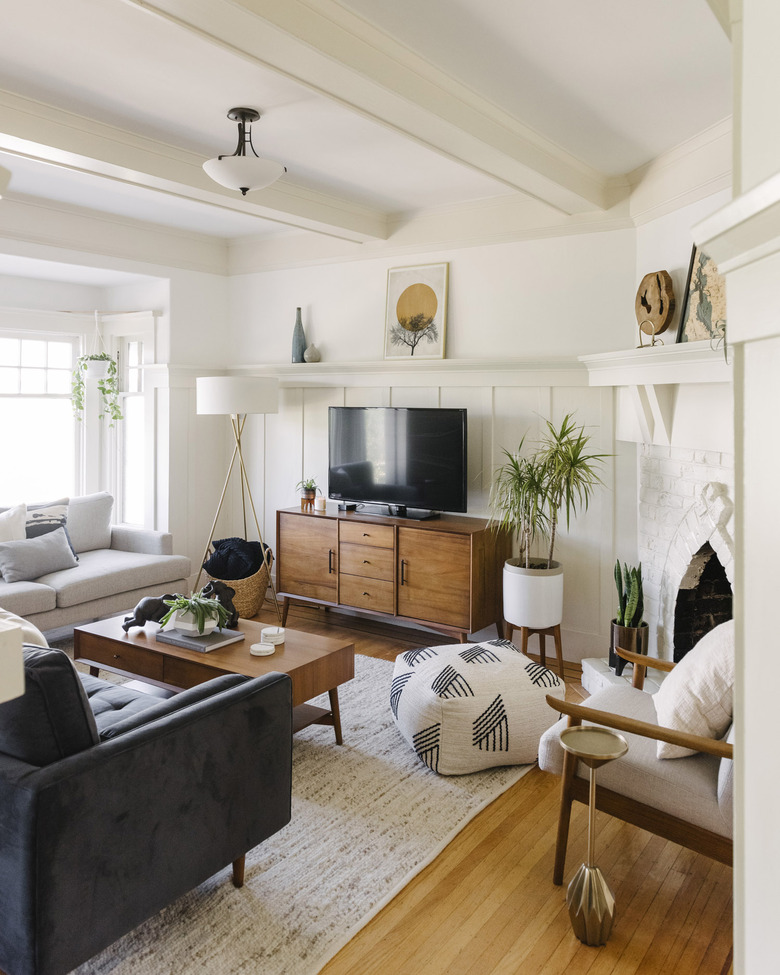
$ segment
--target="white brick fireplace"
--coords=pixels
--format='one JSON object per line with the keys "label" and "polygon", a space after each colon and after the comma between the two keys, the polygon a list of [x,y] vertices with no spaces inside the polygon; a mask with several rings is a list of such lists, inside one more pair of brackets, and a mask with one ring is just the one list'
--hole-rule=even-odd
{"label": "white brick fireplace", "polygon": [[[711,349],[706,342],[584,357],[592,385],[615,387],[615,440],[637,443],[636,510],[636,561],[642,564],[645,602],[644,616],[650,628],[649,655],[671,660],[674,656],[675,619],[679,591],[696,587],[708,558],[716,557],[729,585],[734,586],[734,494],[733,391],[730,366],[722,350]],[[583,683],[590,692],[603,685],[611,674],[601,659],[583,660]],[[620,550],[615,555],[630,563],[634,557]],[[699,554],[704,546],[707,556]]]}

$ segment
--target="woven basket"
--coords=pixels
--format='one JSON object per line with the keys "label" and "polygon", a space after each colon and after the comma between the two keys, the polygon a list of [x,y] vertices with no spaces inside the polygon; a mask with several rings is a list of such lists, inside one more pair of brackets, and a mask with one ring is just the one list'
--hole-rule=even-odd
{"label": "woven basket", "polygon": [[254,617],[260,610],[263,604],[270,579],[269,571],[273,561],[273,554],[269,551],[267,564],[263,563],[258,571],[252,575],[242,579],[232,580],[216,580],[206,572],[208,580],[221,581],[235,590],[232,602],[240,617],[245,618]]}

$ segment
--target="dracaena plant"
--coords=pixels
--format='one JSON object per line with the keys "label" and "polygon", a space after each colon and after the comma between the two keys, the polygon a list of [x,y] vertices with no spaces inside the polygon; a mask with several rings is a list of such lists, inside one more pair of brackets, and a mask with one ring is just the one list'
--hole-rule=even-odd
{"label": "dracaena plant", "polygon": [[[558,427],[547,419],[545,430],[533,453],[524,456],[525,436],[514,453],[504,450],[506,461],[495,473],[490,496],[491,523],[495,527],[509,531],[519,539],[520,563],[525,567],[551,567],[560,519],[565,515],[567,529],[579,509],[586,510],[594,490],[602,483],[598,469],[608,455],[588,451],[590,436],[575,422],[573,414],[567,414]],[[531,546],[538,536],[547,541],[547,558],[532,559]]]}

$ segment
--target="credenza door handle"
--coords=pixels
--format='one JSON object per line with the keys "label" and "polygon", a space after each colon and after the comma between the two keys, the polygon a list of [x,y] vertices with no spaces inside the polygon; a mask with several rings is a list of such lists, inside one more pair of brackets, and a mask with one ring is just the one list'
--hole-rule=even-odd
{"label": "credenza door handle", "polygon": [[405,585],[405,572],[406,560],[402,559],[400,565],[401,565],[400,582],[401,586]]}
{"label": "credenza door handle", "polygon": [[333,557],[334,553],[332,549],[328,549],[328,574],[332,574],[334,570],[333,567]]}

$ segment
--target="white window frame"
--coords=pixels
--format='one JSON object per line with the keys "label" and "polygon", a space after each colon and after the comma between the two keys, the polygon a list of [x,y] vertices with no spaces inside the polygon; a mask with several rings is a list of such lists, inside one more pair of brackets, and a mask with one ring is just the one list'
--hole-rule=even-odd
{"label": "white window frame", "polygon": [[[142,370],[155,363],[156,318],[152,311],[137,312],[100,315],[101,330],[106,349],[117,358],[120,386],[120,408],[128,395],[139,395],[143,398],[144,428],[144,526],[151,527],[156,524],[155,513],[156,454],[155,445],[154,392],[149,383],[144,381],[142,394],[132,394],[123,389],[126,375],[126,351],[129,343],[135,341],[142,343]],[[114,518],[117,523],[126,524],[124,517],[125,504],[123,471],[125,463],[133,463],[135,459],[125,457],[121,421],[113,428],[107,428],[103,435],[101,482],[115,499]]]}

